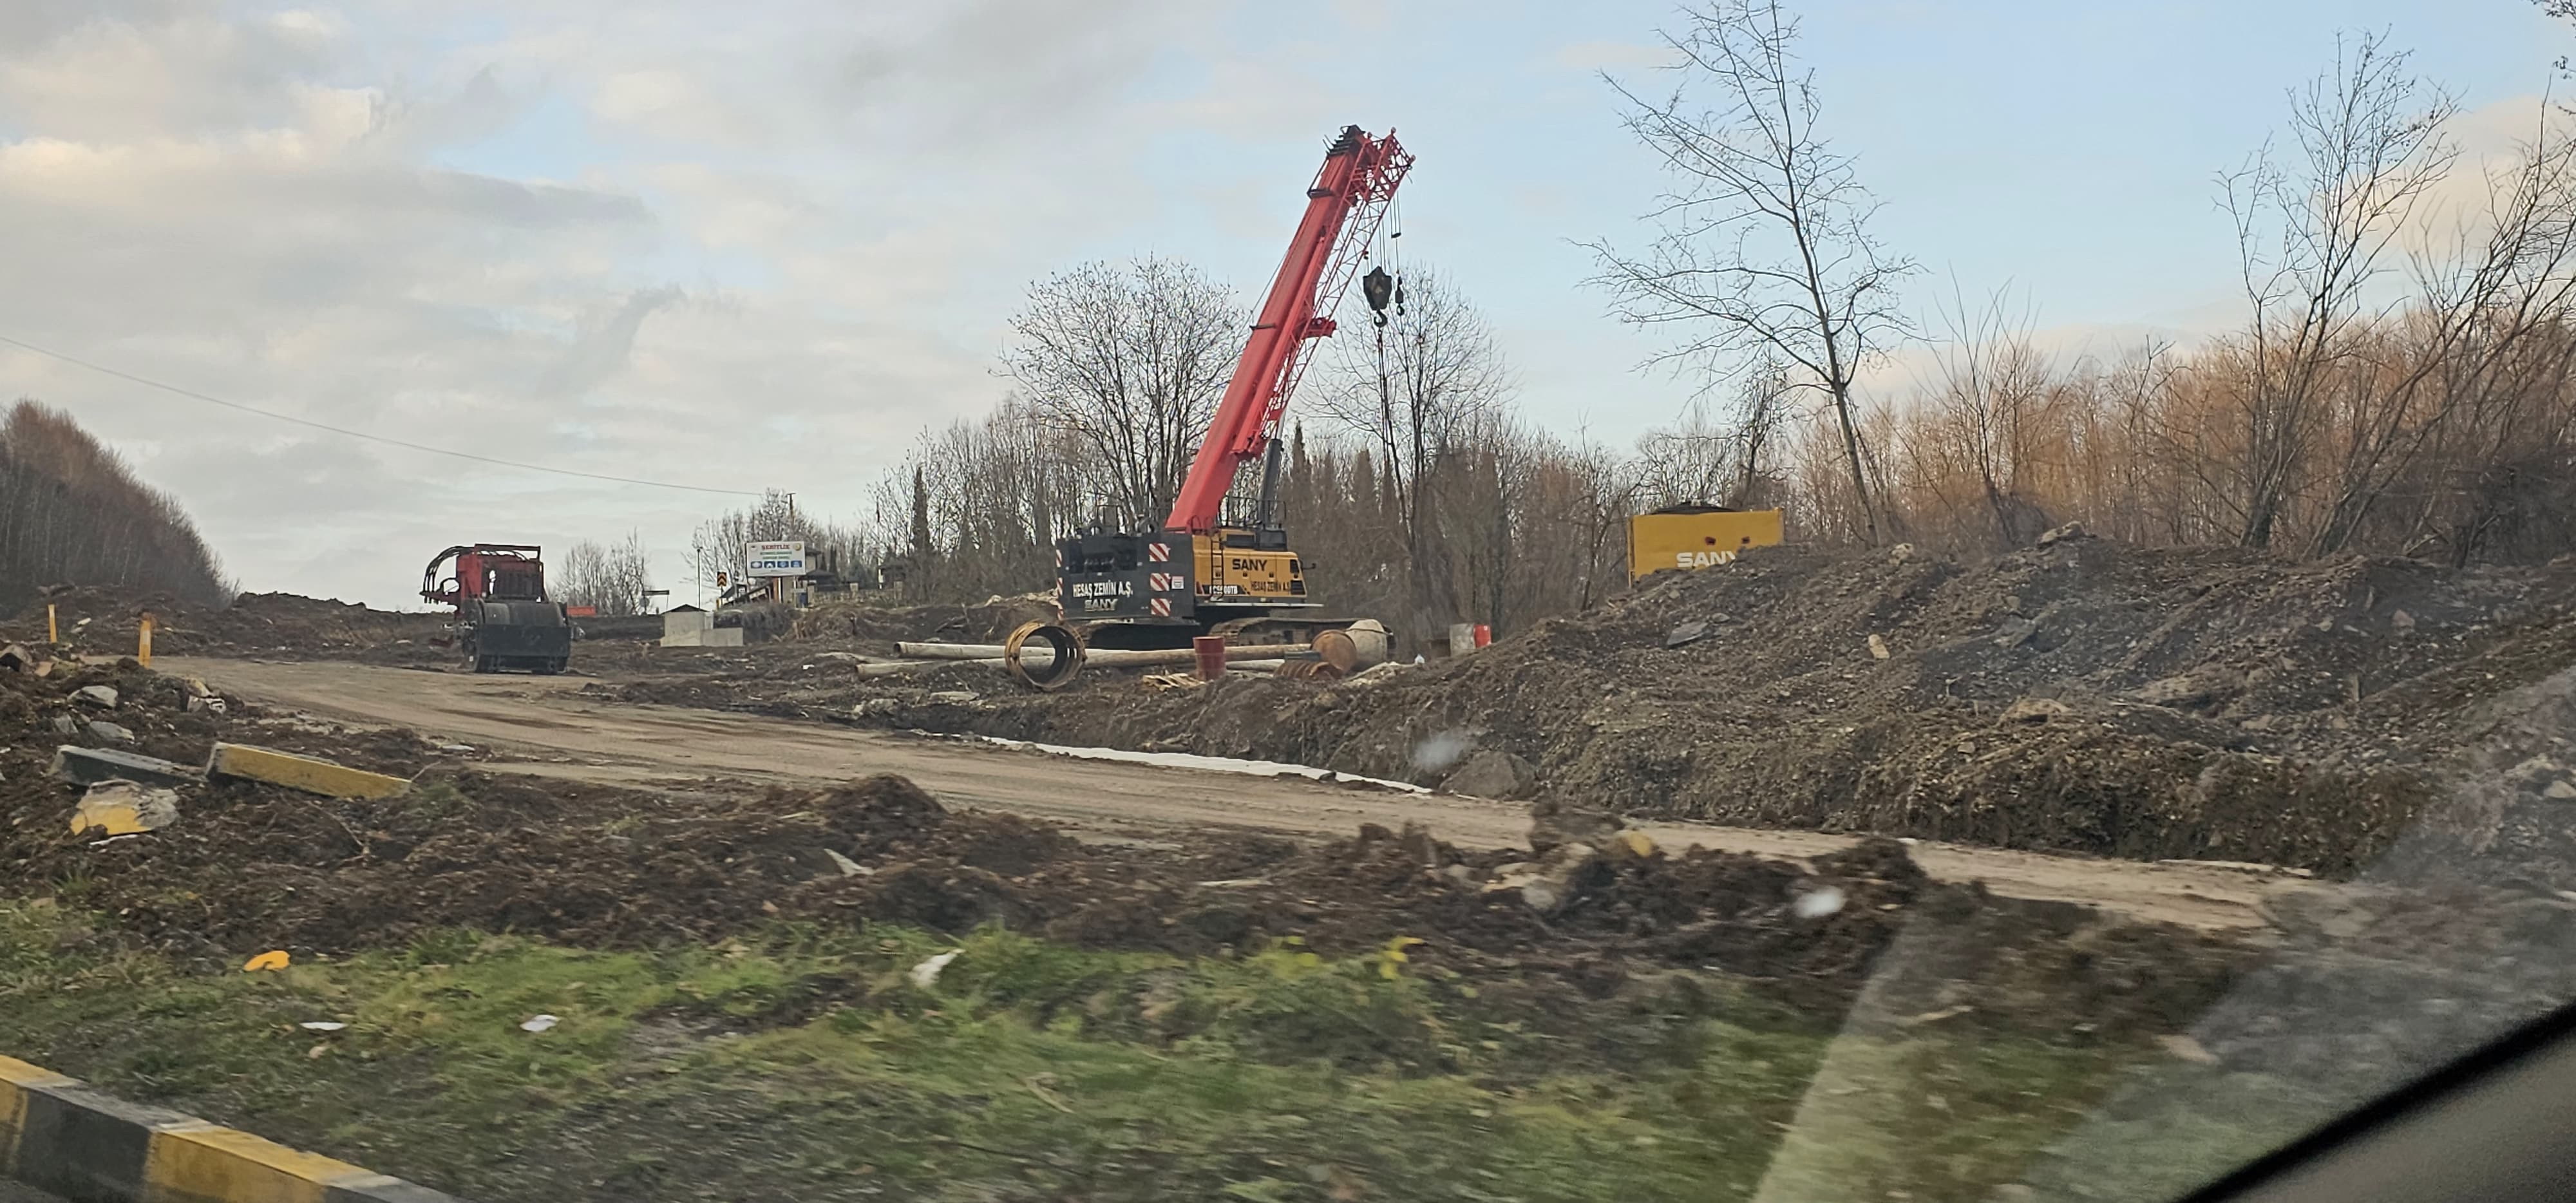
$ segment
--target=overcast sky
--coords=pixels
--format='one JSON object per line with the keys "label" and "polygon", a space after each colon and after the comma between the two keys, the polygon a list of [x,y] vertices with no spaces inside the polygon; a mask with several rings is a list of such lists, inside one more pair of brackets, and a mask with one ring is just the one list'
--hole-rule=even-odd
{"label": "overcast sky", "polygon": [[[1688,384],[1634,370],[1652,346],[1608,318],[1574,238],[1630,239],[1656,180],[1595,73],[1645,71],[1669,4],[956,0],[952,3],[410,0],[293,6],[193,0],[0,0],[0,333],[207,394],[400,439],[592,472],[730,489],[793,488],[802,508],[848,518],[921,426],[984,413],[1005,391],[994,370],[1008,314],[1028,281],[1086,258],[1156,253],[1187,258],[1248,296],[1273,270],[1324,142],[1342,123],[1396,129],[1421,158],[1401,205],[1408,255],[1440,264],[1492,318],[1533,420],[1622,445],[1677,411]],[[1884,202],[1880,233],[1931,269],[1912,301],[2013,285],[2064,353],[2213,329],[2231,318],[2232,243],[2211,182],[2279,123],[2285,89],[2331,60],[2335,30],[2385,30],[2463,98],[2472,150],[2505,146],[2526,123],[2570,38],[2522,0],[2221,0],[2126,5],[1814,0],[1805,51],[1828,104],[1824,126]],[[420,564],[450,542],[643,538],[666,582],[682,578],[689,530],[730,498],[509,470],[302,429],[165,394],[0,346],[0,392],[64,407],[185,504],[245,587],[411,606]]]}

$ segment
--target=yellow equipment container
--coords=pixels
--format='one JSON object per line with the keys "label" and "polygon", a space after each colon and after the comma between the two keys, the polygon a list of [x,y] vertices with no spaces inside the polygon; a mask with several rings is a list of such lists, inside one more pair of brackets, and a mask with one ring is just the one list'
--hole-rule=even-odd
{"label": "yellow equipment container", "polygon": [[1654,572],[1670,569],[1697,569],[1730,563],[1738,553],[1753,547],[1774,546],[1783,542],[1783,512],[1779,510],[1738,511],[1715,506],[1690,506],[1686,504],[1631,517],[1629,529],[1629,575],[1632,583]]}

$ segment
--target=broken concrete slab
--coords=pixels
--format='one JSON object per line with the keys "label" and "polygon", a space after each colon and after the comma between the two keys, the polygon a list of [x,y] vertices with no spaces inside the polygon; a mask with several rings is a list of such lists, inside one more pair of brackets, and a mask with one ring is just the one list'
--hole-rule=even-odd
{"label": "broken concrete slab", "polygon": [[384,798],[405,792],[411,783],[407,779],[352,768],[329,761],[250,745],[217,742],[210,754],[206,769],[210,776],[260,781],[329,797],[353,799]]}
{"label": "broken concrete slab", "polygon": [[1525,759],[1503,749],[1488,747],[1473,752],[1440,785],[1449,792],[1505,800],[1527,799],[1534,791],[1537,777],[1536,768]]}
{"label": "broken concrete slab", "polygon": [[91,720],[86,726],[93,737],[112,743],[131,744],[138,742],[138,738],[132,730],[121,725],[103,720]]}
{"label": "broken concrete slab", "polygon": [[168,760],[117,750],[63,746],[58,748],[49,768],[49,773],[59,779],[86,785],[112,780],[127,780],[149,785],[176,787],[203,783],[200,770]]}
{"label": "broken concrete slab", "polygon": [[38,661],[36,656],[22,645],[15,643],[0,645],[0,670],[24,672],[34,668]]}
{"label": "broken concrete slab", "polygon": [[72,692],[70,696],[76,702],[112,709],[118,705],[118,691],[110,685],[96,684],[82,687]]}
{"label": "broken concrete slab", "polygon": [[72,736],[78,734],[80,730],[80,722],[69,714],[57,714],[52,721],[52,727],[59,734],[65,736]]}
{"label": "broken concrete slab", "polygon": [[178,796],[173,789],[147,787],[129,780],[110,780],[92,784],[81,797],[70,820],[70,831],[77,836],[97,828],[109,837],[155,831],[179,821]]}

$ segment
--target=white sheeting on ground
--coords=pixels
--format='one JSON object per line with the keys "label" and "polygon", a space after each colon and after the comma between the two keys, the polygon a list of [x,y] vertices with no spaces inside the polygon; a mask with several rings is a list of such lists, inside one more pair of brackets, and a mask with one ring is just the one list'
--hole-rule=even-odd
{"label": "white sheeting on ground", "polygon": [[1034,750],[1054,755],[1259,776],[1295,775],[1312,779],[1356,782],[1412,793],[1430,793],[1428,788],[1406,782],[1345,774],[1306,765],[1170,752],[1141,752],[1109,748],[1062,746],[983,735],[982,741],[1007,747]]}

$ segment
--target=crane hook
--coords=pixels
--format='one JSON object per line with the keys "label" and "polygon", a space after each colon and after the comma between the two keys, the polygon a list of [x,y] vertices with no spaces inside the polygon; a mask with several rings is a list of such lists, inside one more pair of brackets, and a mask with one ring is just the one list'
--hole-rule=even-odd
{"label": "crane hook", "polygon": [[1391,302],[1400,305],[1400,284],[1381,266],[1375,266],[1362,279],[1363,295],[1372,311],[1376,325],[1382,327],[1388,324],[1387,308]]}

